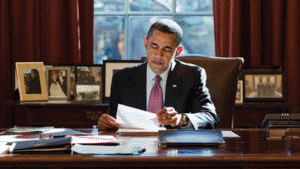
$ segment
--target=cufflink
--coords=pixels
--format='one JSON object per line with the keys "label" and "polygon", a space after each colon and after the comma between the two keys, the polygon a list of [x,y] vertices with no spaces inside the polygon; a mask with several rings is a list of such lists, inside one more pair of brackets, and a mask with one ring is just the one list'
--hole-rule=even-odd
{"label": "cufflink", "polygon": [[177,87],[177,84],[173,84],[172,87]]}

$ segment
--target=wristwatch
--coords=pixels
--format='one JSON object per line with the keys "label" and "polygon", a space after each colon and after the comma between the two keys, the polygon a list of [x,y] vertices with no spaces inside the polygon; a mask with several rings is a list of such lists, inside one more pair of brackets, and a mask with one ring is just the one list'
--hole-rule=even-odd
{"label": "wristwatch", "polygon": [[183,116],[184,123],[182,127],[188,126],[187,125],[189,121],[189,119],[184,113]]}

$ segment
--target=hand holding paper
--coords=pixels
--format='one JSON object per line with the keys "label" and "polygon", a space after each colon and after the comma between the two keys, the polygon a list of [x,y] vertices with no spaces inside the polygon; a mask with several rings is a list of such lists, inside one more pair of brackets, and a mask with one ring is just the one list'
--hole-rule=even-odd
{"label": "hand holding paper", "polygon": [[117,115],[116,119],[117,123],[122,127],[120,128],[138,129],[153,130],[157,130],[159,129],[159,125],[158,120],[156,114],[142,110],[120,104],[119,103],[117,111]]}

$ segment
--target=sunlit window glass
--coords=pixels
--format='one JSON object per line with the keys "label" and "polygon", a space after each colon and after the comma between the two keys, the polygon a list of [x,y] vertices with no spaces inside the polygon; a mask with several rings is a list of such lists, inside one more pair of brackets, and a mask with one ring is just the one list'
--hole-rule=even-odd
{"label": "sunlit window glass", "polygon": [[151,24],[156,20],[162,18],[172,19],[179,23],[183,30],[183,39],[181,44],[184,48],[182,54],[192,54],[190,53],[200,54],[208,56],[215,56],[214,32],[212,0],[128,0],[94,0],[94,64],[102,64],[104,60],[140,60],[146,53],[144,46],[144,39]]}
{"label": "sunlit window glass", "polygon": [[96,18],[95,16],[94,27],[94,63],[99,64],[101,64],[103,60],[124,60],[125,58],[125,51],[124,30],[124,22],[125,18],[122,16],[97,16]]}
{"label": "sunlit window glass", "polygon": [[130,11],[164,11],[168,11],[168,12],[172,11],[173,7],[172,6],[173,0],[158,0],[160,1],[154,0],[130,0]]}

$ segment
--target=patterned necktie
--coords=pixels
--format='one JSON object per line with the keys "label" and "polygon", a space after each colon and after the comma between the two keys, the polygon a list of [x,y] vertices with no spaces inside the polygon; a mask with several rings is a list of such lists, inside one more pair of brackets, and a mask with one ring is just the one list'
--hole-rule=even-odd
{"label": "patterned necktie", "polygon": [[155,78],[155,83],[151,91],[149,99],[148,107],[148,111],[154,113],[155,113],[159,112],[162,108],[162,102],[163,98],[162,93],[162,89],[160,85],[161,78],[158,74]]}

